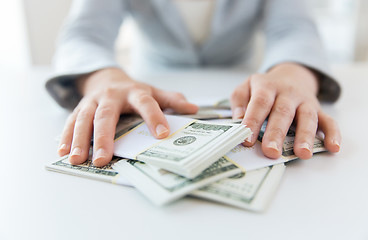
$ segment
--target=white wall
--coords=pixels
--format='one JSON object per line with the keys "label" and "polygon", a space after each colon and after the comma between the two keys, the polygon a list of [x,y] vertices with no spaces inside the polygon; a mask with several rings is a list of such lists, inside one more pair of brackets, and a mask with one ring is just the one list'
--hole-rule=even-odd
{"label": "white wall", "polygon": [[359,13],[359,3],[367,0],[309,0],[313,7],[318,27],[320,31],[322,39],[329,55],[330,61],[336,63],[344,63],[351,62],[356,60],[356,45],[358,34],[357,30]]}
{"label": "white wall", "polygon": [[[68,11],[72,0],[23,0],[26,22],[27,20],[31,57],[32,63],[36,65],[50,64],[51,59],[53,55],[55,47],[55,43],[59,30]],[[15,0],[7,0],[11,2]]]}
{"label": "white wall", "polygon": [[[322,36],[330,57],[331,62],[336,63],[341,63],[359,60],[367,60],[368,50],[368,15],[364,14],[368,11],[368,0],[307,0],[308,3],[312,4]],[[29,45],[30,47],[31,62],[36,65],[45,64],[50,64],[54,49],[56,38],[62,22],[67,13],[72,0],[9,0],[4,2],[10,3],[15,6],[15,2],[22,1],[24,5],[25,17],[27,24]],[[131,26],[126,26],[125,35],[124,34],[118,39],[124,39],[126,43],[118,44],[118,59],[125,63],[129,61],[129,48],[130,34]],[[19,32],[13,36],[20,36]]]}
{"label": "white wall", "polygon": [[357,19],[357,36],[355,44],[356,44],[355,53],[355,60],[358,61],[368,61],[368,13],[368,1],[366,0],[361,0],[359,6],[359,15]]}
{"label": "white wall", "polygon": [[0,68],[8,68],[19,67],[24,68],[29,66],[31,62],[29,52],[26,30],[22,1],[20,0],[12,0],[8,1],[0,1]]}

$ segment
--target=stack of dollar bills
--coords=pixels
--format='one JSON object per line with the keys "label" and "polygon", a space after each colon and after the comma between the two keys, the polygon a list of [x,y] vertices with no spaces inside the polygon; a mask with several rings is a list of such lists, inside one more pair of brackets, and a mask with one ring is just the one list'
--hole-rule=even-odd
{"label": "stack of dollar bills", "polygon": [[[147,198],[155,204],[161,206],[187,196],[195,197],[217,202],[252,211],[264,211],[269,204],[282,179],[285,168],[284,162],[297,159],[292,148],[296,129],[290,129],[284,143],[282,157],[277,160],[270,160],[263,156],[261,149],[261,140],[268,121],[266,121],[262,127],[258,142],[253,147],[247,148],[239,144],[251,133],[246,127],[232,123],[229,119],[223,120],[200,121],[181,117],[167,116],[172,132],[168,138],[159,140],[153,138],[141,118],[134,116],[123,116],[118,124],[115,139],[115,155],[110,164],[101,168],[94,167],[90,158],[84,163],[80,165],[70,165],[67,155],[45,166],[49,170],[104,181],[126,186],[133,186]],[[192,118],[211,119],[231,116],[231,111],[222,107],[210,109],[207,107],[197,115],[191,115]],[[321,138],[315,138],[314,152],[325,152]]]}
{"label": "stack of dollar bills", "polygon": [[202,121],[184,117],[167,115],[166,118],[170,126],[171,135],[162,140],[156,139],[150,134],[147,125],[143,123],[126,132],[122,132],[115,142],[114,151],[114,155],[124,158],[136,160],[156,166],[166,170],[188,178],[194,178],[198,176],[207,168],[236,146],[241,143],[252,134],[251,130],[244,125],[240,124],[226,123],[215,123],[206,121]]}

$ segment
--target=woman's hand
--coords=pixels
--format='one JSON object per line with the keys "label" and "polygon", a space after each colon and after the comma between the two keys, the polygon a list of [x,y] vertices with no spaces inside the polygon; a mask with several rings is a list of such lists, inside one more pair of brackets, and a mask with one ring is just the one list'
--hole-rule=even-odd
{"label": "woman's hand", "polygon": [[186,101],[185,97],[179,93],[164,91],[143,83],[137,82],[129,78],[122,70],[115,68],[109,68],[94,72],[78,82],[80,91],[84,97],[82,99],[68,119],[63,130],[60,146],[58,152],[60,156],[70,153],[69,160],[71,164],[81,164],[88,158],[91,136],[94,140],[93,153],[93,164],[100,167],[107,164],[111,161],[113,153],[115,128],[121,114],[135,112],[141,115],[148,126],[153,136],[160,138],[166,138],[169,134],[169,126],[165,118],[161,108],[171,108],[180,113],[185,113],[192,114],[197,112],[198,107]]}
{"label": "woman's hand", "polygon": [[262,142],[262,150],[266,157],[273,158],[277,158],[281,155],[284,139],[292,122],[295,120],[297,125],[294,146],[294,151],[297,157],[304,159],[308,159],[312,157],[314,140],[318,126],[325,134],[324,144],[328,151],[333,152],[338,152],[340,148],[341,138],[338,126],[334,120],[322,111],[318,100],[316,96],[318,91],[318,80],[316,75],[309,69],[297,64],[291,63],[284,63],[275,67],[265,74],[256,74],[251,76],[233,92],[231,102],[232,106],[233,118],[236,119],[243,118],[243,124],[247,125],[253,132],[252,137],[246,140],[243,145],[248,146],[254,145],[264,120],[269,116],[268,123]]}

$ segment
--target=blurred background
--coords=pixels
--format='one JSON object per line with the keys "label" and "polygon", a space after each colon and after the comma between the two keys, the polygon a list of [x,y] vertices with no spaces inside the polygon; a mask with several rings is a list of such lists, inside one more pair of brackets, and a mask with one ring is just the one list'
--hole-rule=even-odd
{"label": "blurred background", "polygon": [[[50,65],[55,48],[55,44],[59,30],[71,4],[72,0],[55,0],[51,1],[43,0],[11,0],[11,1],[0,1],[0,27],[1,31],[0,36],[0,68],[28,68],[33,66]],[[355,62],[359,62],[368,61],[368,15],[363,13],[368,13],[368,0],[307,0],[311,6],[321,35],[329,56],[331,63],[336,64],[347,64]],[[119,39],[117,43],[118,58],[121,63],[125,64],[129,64],[129,51],[130,47],[133,42],[134,26],[129,20],[122,27]]]}

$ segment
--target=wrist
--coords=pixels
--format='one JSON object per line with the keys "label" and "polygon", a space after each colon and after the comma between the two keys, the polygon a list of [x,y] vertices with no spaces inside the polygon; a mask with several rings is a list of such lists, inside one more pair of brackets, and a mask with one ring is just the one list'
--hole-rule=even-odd
{"label": "wrist", "polygon": [[318,73],[312,69],[300,64],[291,62],[289,63],[282,63],[275,66],[268,71],[267,74],[272,76],[273,77],[282,77],[288,79],[290,79],[290,81],[302,81],[305,83],[307,83],[310,88],[314,90],[313,91],[317,96],[317,94],[319,90],[319,81],[320,77]]}
{"label": "wrist", "polygon": [[122,70],[118,68],[102,68],[104,69],[97,70],[93,72],[83,76],[77,80],[77,84],[76,85],[79,92],[82,96],[84,96],[89,93],[95,91],[95,89],[101,89],[107,86],[110,86],[118,83],[125,82],[133,82],[133,80]]}

